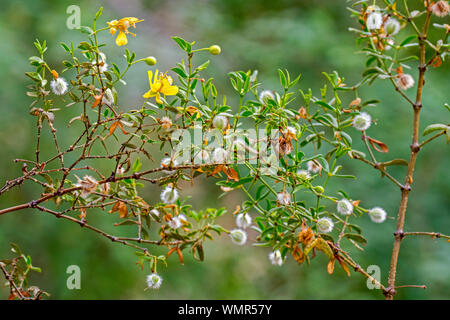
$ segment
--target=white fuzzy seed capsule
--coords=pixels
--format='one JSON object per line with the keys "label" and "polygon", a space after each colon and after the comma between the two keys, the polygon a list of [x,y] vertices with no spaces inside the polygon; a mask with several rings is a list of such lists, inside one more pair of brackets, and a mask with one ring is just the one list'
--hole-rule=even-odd
{"label": "white fuzzy seed capsule", "polygon": [[247,235],[245,231],[240,229],[235,229],[231,230],[229,235],[230,235],[232,242],[238,245],[243,245],[246,243],[247,239]]}
{"label": "white fuzzy seed capsule", "polygon": [[226,116],[220,115],[216,115],[213,119],[212,123],[213,123],[214,128],[216,128],[222,130],[223,130],[227,127],[228,123],[228,119]]}
{"label": "white fuzzy seed capsule", "polygon": [[226,163],[229,157],[229,155],[228,151],[220,147],[218,148],[216,148],[213,152],[212,158],[214,163]]}
{"label": "white fuzzy seed capsule", "polygon": [[58,95],[62,95],[66,93],[68,88],[67,82],[66,82],[64,78],[58,77],[50,82],[50,86],[54,94]]}
{"label": "white fuzzy seed capsule", "polygon": [[262,103],[266,104],[267,103],[269,99],[275,99],[274,94],[269,90],[264,90],[260,93],[259,97],[259,99]]}
{"label": "white fuzzy seed capsule", "polygon": [[159,217],[160,214],[158,210],[156,209],[152,209],[150,212],[150,214],[155,215],[153,216]]}
{"label": "white fuzzy seed capsule", "polygon": [[413,77],[409,74],[407,74],[401,73],[403,74],[399,74],[397,78],[396,83],[399,88],[403,90],[406,90],[412,87],[413,87],[415,82]]}
{"label": "white fuzzy seed capsule", "polygon": [[277,198],[278,202],[282,205],[289,205],[291,201],[291,195],[288,193],[284,191],[277,194]]}
{"label": "white fuzzy seed capsule", "polygon": [[393,18],[389,18],[386,22],[385,24],[385,28],[386,34],[391,36],[397,34],[400,30],[401,27],[399,21]]}
{"label": "white fuzzy seed capsule", "polygon": [[178,191],[174,188],[170,186],[168,186],[162,191],[161,196],[162,203],[163,202],[169,204],[175,203],[178,198]]}
{"label": "white fuzzy seed capsule", "polygon": [[297,175],[300,179],[304,180],[307,180],[311,178],[310,173],[306,170],[299,170],[297,171]]}
{"label": "white fuzzy seed capsule", "polygon": [[320,172],[322,168],[322,166],[317,162],[313,160],[311,160],[307,162],[307,167],[308,171],[309,171],[315,174]]}
{"label": "white fuzzy seed capsule", "polygon": [[353,205],[349,200],[345,199],[342,199],[337,202],[337,210],[340,214],[344,215],[348,215],[352,214],[353,210]]}
{"label": "white fuzzy seed capsule", "polygon": [[322,218],[317,221],[317,227],[320,232],[324,233],[328,233],[332,231],[334,226],[334,224],[332,220],[328,218]]}
{"label": "white fuzzy seed capsule", "polygon": [[251,225],[252,221],[250,214],[246,213],[247,214],[241,213],[236,216],[236,223],[237,227],[242,228],[240,229],[245,229]]}
{"label": "white fuzzy seed capsule", "polygon": [[443,0],[442,0],[435,3],[431,6],[431,10],[433,14],[439,17],[444,17],[449,14],[450,10],[450,6],[447,1]]}
{"label": "white fuzzy seed capsule", "polygon": [[149,275],[148,274],[146,280],[148,288],[155,289],[159,289],[162,283],[162,279],[158,274],[154,273],[153,273]]}
{"label": "white fuzzy seed capsule", "polygon": [[353,127],[360,131],[364,131],[368,129],[371,125],[371,117],[368,113],[364,112],[361,112],[359,115],[355,116],[352,123]]}
{"label": "white fuzzy seed capsule", "polygon": [[176,229],[182,226],[182,223],[179,217],[173,217],[172,219],[168,221],[168,224],[170,228],[175,229]]}
{"label": "white fuzzy seed capsule", "polygon": [[377,12],[372,12],[367,18],[366,25],[369,31],[370,30],[377,30],[381,28],[383,22],[383,18],[381,13]]}
{"label": "white fuzzy seed capsule", "polygon": [[386,219],[387,214],[385,210],[379,207],[375,207],[375,208],[370,209],[368,213],[372,221],[376,223],[381,223],[385,221]]}
{"label": "white fuzzy seed capsule", "polygon": [[107,106],[112,106],[114,103],[114,96],[110,88],[107,88],[103,94],[102,100],[102,104],[109,105]]}
{"label": "white fuzzy seed capsule", "polygon": [[279,250],[276,250],[276,251],[269,253],[269,259],[273,265],[281,266],[283,265],[283,261],[281,253]]}

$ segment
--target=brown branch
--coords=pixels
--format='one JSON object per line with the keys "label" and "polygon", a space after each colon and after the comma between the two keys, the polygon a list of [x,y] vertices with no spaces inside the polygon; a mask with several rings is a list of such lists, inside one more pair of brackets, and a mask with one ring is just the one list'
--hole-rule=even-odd
{"label": "brown branch", "polygon": [[387,300],[392,300],[396,293],[395,288],[396,274],[399,254],[401,243],[403,238],[402,234],[404,234],[403,230],[409,195],[413,181],[413,174],[415,167],[417,156],[420,150],[419,141],[419,125],[420,113],[422,106],[422,98],[426,68],[426,43],[425,41],[430,23],[431,17],[431,11],[427,10],[426,16],[422,32],[419,36],[419,48],[420,52],[419,57],[419,73],[415,103],[413,105],[414,114],[413,121],[413,125],[412,142],[410,146],[411,152],[404,184],[401,193],[401,199],[397,217],[397,227],[394,236],[395,238],[392,253],[390,266],[387,292],[385,294]]}

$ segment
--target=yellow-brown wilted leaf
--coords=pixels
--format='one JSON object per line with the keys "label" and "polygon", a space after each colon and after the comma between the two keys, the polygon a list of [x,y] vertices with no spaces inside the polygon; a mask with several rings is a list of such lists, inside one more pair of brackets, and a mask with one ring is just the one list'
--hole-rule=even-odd
{"label": "yellow-brown wilted leaf", "polygon": [[349,277],[351,276],[349,269],[346,263],[340,259],[339,258],[337,259],[339,263]]}
{"label": "yellow-brown wilted leaf", "polygon": [[117,124],[123,133],[123,134],[127,135],[128,133],[128,132],[124,130],[123,126],[120,120],[116,122],[118,122],[118,124]]}
{"label": "yellow-brown wilted leaf", "polygon": [[333,274],[334,270],[335,260],[333,256],[333,259],[330,260],[327,266],[327,270],[330,275]]}
{"label": "yellow-brown wilted leaf", "polygon": [[237,205],[235,211],[234,210],[233,215],[235,215],[239,213],[241,209],[240,205]]}
{"label": "yellow-brown wilted leaf", "polygon": [[113,123],[110,127],[109,132],[109,136],[113,134],[117,127],[119,123],[119,121],[117,121]]}
{"label": "yellow-brown wilted leaf", "polygon": [[94,102],[92,105],[92,109],[93,108],[97,107],[100,103],[101,99],[102,101],[103,94],[102,92],[102,94],[94,96],[95,101]]}
{"label": "yellow-brown wilted leaf", "polygon": [[299,265],[303,263],[305,259],[305,256],[299,246],[297,245],[294,249],[292,253],[294,260],[296,260]]}
{"label": "yellow-brown wilted leaf", "polygon": [[379,152],[387,153],[389,150],[386,144],[381,141],[374,139],[370,137],[367,137],[369,142],[374,149]]}
{"label": "yellow-brown wilted leaf", "polygon": [[314,247],[323,252],[330,260],[334,257],[332,249],[330,247],[326,241],[322,238],[318,238],[314,241],[315,243]]}
{"label": "yellow-brown wilted leaf", "polygon": [[128,214],[128,212],[126,204],[123,202],[119,202],[119,206],[118,210],[119,212],[120,218],[126,218]]}
{"label": "yellow-brown wilted leaf", "polygon": [[318,240],[317,238],[311,242],[307,245],[306,246],[304,249],[304,255],[308,255],[311,250],[315,247]]}
{"label": "yellow-brown wilted leaf", "polygon": [[357,98],[352,101],[351,102],[349,105],[349,107],[355,106],[359,106],[361,103],[361,98],[357,97],[359,98]]}
{"label": "yellow-brown wilted leaf", "polygon": [[176,249],[179,259],[181,265],[184,265],[183,259],[183,255],[180,249],[177,247]]}
{"label": "yellow-brown wilted leaf", "polygon": [[172,247],[174,248],[171,248],[168,252],[166,256],[166,258],[169,258],[171,254],[177,250],[177,247]]}
{"label": "yellow-brown wilted leaf", "polygon": [[305,246],[307,245],[313,240],[314,236],[314,234],[311,228],[306,226],[306,221],[304,220],[302,221],[301,230],[298,236],[299,243],[300,242]]}
{"label": "yellow-brown wilted leaf", "polygon": [[224,170],[223,170],[229,179],[231,179],[237,182],[238,180],[239,182],[239,178],[237,173],[234,169],[230,168],[224,168]]}
{"label": "yellow-brown wilted leaf", "polygon": [[109,212],[110,214],[116,212],[118,210],[120,203],[121,202],[117,201]]}

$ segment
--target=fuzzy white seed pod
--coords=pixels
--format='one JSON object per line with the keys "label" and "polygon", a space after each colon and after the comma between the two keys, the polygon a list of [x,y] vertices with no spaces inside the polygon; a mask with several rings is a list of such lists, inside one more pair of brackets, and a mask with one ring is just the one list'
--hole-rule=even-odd
{"label": "fuzzy white seed pod", "polygon": [[387,214],[385,210],[380,207],[376,207],[371,209],[370,209],[368,213],[372,221],[376,223],[381,223],[385,221],[386,219]]}
{"label": "fuzzy white seed pod", "polygon": [[68,86],[66,81],[64,78],[58,77],[50,82],[50,86],[54,94],[58,95],[62,95],[66,93],[68,89]]}
{"label": "fuzzy white seed pod", "polygon": [[310,173],[306,170],[299,170],[297,171],[297,175],[300,179],[304,180],[307,180],[311,178]]}
{"label": "fuzzy white seed pod", "polygon": [[337,202],[337,210],[340,214],[344,215],[348,215],[352,214],[353,210],[353,205],[349,200],[345,199],[342,199]]}
{"label": "fuzzy white seed pod", "polygon": [[267,104],[268,100],[271,99],[273,100],[275,98],[273,93],[269,90],[264,90],[260,93],[259,97],[259,101],[260,99],[261,103]]}
{"label": "fuzzy white seed pod", "polygon": [[232,241],[234,243],[238,245],[243,245],[246,243],[247,239],[247,234],[244,230],[240,229],[234,229],[230,231],[230,234],[229,234]]}
{"label": "fuzzy white seed pod", "polygon": [[401,73],[403,74],[399,74],[397,78],[396,83],[399,88],[403,90],[406,90],[412,87],[413,87],[415,82],[413,77],[409,74],[407,74]]}
{"label": "fuzzy white seed pod", "polygon": [[246,213],[247,214],[241,213],[236,216],[236,223],[237,227],[242,228],[240,229],[245,229],[251,225],[252,221],[250,214]]}
{"label": "fuzzy white seed pod", "polygon": [[[166,168],[173,167],[178,165],[178,161],[175,159],[171,159],[170,157],[166,157],[161,160],[161,167]],[[162,171],[168,174],[171,174],[175,172],[174,170],[164,170]]]}
{"label": "fuzzy white seed pod", "polygon": [[288,193],[284,191],[277,194],[277,200],[280,204],[285,205],[289,205],[291,201],[291,195]]}
{"label": "fuzzy white seed pod", "polygon": [[224,130],[228,125],[228,119],[226,116],[222,115],[216,115],[213,119],[212,123],[213,123],[214,128],[221,129],[219,130]]}
{"label": "fuzzy white seed pod", "polygon": [[163,203],[170,204],[175,203],[178,198],[178,191],[174,188],[172,186],[168,186],[162,191],[161,195],[161,199]]}
{"label": "fuzzy white seed pod", "polygon": [[328,218],[322,218],[317,221],[317,227],[320,232],[324,233],[328,233],[332,231],[334,226],[334,224],[332,220]]}
{"label": "fuzzy white seed pod", "polygon": [[153,216],[159,217],[160,213],[157,209],[152,209],[150,212],[150,214],[155,215]]}
{"label": "fuzzy white seed pod", "polygon": [[103,94],[102,100],[102,104],[107,104],[105,105],[112,106],[114,103],[114,96],[110,88],[107,88]]}
{"label": "fuzzy white seed pod", "polygon": [[353,127],[360,131],[364,131],[368,129],[371,125],[371,117],[368,113],[364,112],[361,112],[359,115],[355,116],[352,123]]}
{"label": "fuzzy white seed pod", "polygon": [[369,31],[370,30],[377,30],[381,28],[383,22],[383,18],[381,13],[377,12],[372,12],[367,18],[366,25]]}
{"label": "fuzzy white seed pod", "polygon": [[168,221],[168,224],[170,228],[175,229],[176,229],[182,226],[182,223],[180,218],[178,217],[173,217],[172,219]]}
{"label": "fuzzy white seed pod", "polygon": [[431,6],[431,10],[433,14],[439,17],[444,17],[449,14],[450,10],[450,6],[447,1],[443,0],[442,0],[435,3]]}
{"label": "fuzzy white seed pod", "polygon": [[159,289],[162,283],[162,279],[158,274],[154,273],[153,273],[149,275],[148,274],[146,280],[148,288],[155,289]]}
{"label": "fuzzy white seed pod", "polygon": [[282,266],[283,264],[283,259],[280,251],[278,250],[275,251],[270,253],[269,254],[269,259],[273,265]]}
{"label": "fuzzy white seed pod", "polygon": [[397,34],[400,30],[401,27],[399,21],[393,18],[389,18],[386,22],[385,24],[385,28],[386,34],[391,36]]}
{"label": "fuzzy white seed pod", "polygon": [[228,160],[229,156],[229,152],[226,150],[220,147],[214,150],[212,155],[212,159],[214,163],[226,163]]}
{"label": "fuzzy white seed pod", "polygon": [[320,172],[322,168],[321,164],[313,160],[311,160],[307,162],[307,168],[310,172],[315,174]]}

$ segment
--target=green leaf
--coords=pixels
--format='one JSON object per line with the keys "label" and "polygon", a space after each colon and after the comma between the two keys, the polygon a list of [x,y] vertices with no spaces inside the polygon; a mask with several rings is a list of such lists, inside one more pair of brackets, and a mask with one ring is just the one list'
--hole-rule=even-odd
{"label": "green leaf", "polygon": [[406,38],[406,39],[401,42],[400,47],[402,47],[407,44],[411,42],[411,41],[417,37],[417,35],[410,35],[410,36]]}
{"label": "green leaf", "polygon": [[101,16],[103,11],[103,7],[100,7],[96,14],[94,18],[94,20],[96,20]]}
{"label": "green leaf", "polygon": [[137,157],[132,166],[132,171],[134,172],[138,172],[140,169],[142,165],[142,164],[139,157]]}
{"label": "green leaf", "polygon": [[449,127],[448,125],[442,124],[433,124],[426,127],[423,132],[423,136],[425,136],[435,131],[444,130],[442,131],[447,131]]}
{"label": "green leaf", "polygon": [[350,233],[346,233],[342,236],[344,237],[353,240],[362,244],[365,245],[367,244],[367,240],[362,236],[363,235]]}

